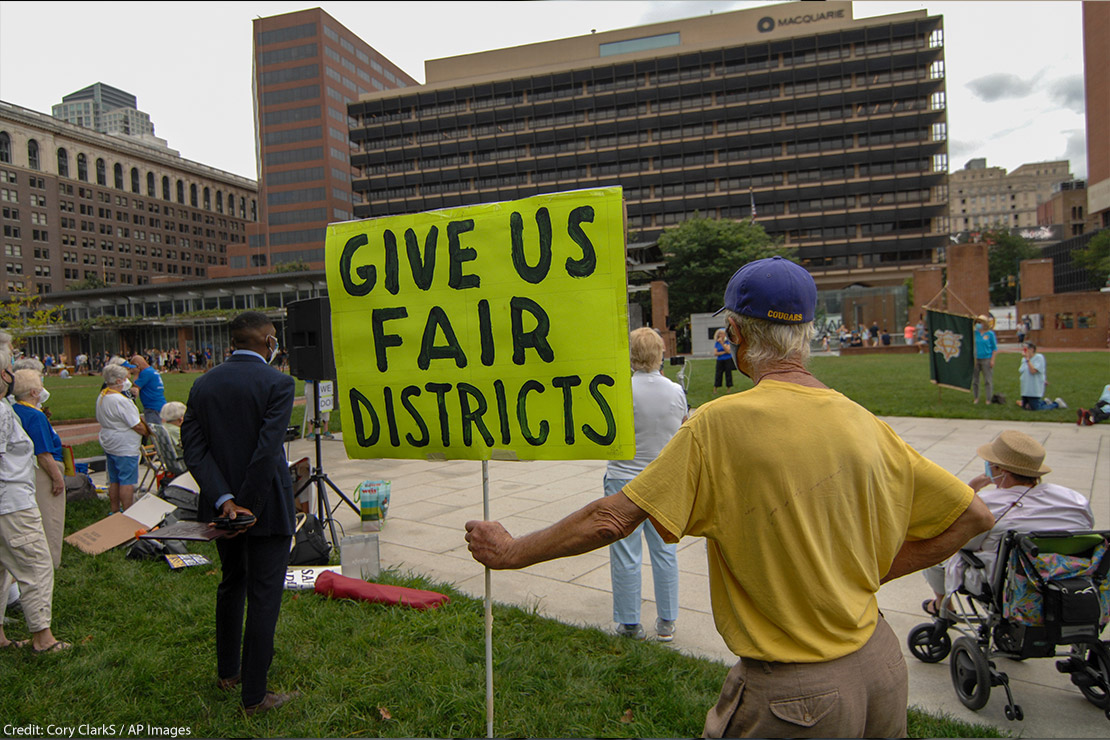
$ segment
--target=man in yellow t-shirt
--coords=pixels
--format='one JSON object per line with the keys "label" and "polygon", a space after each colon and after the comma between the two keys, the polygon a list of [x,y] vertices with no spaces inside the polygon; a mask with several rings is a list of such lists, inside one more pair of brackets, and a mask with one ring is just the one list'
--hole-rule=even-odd
{"label": "man in yellow t-shirt", "polygon": [[813,334],[816,287],[805,269],[778,256],[744,265],[731,279],[725,293],[728,328],[738,369],[755,382],[755,389],[707,403],[687,421],[655,461],[616,495],[595,501],[547,529],[514,540],[497,522],[467,522],[467,541],[475,559],[493,568],[520,568],[540,561],[586,552],[623,536],[649,517],[665,541],[676,542],[683,534],[707,538],[712,606],[716,625],[729,648],[741,658],[729,673],[717,705],[706,715],[705,736],[757,736],[892,737],[906,734],[907,674],[897,639],[878,611],[876,593],[881,583],[939,562],[994,523],[989,511],[968,486],[918,454],[872,414],[821,383],[804,368]]}

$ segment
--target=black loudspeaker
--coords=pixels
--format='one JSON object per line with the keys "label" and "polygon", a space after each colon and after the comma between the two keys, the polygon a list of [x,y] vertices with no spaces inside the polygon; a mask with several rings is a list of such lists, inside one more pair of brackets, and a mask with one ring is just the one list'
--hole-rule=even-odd
{"label": "black loudspeaker", "polygon": [[336,380],[330,321],[330,303],[328,297],[318,297],[286,303],[287,314],[285,337],[288,344],[290,371],[293,376],[302,380]]}

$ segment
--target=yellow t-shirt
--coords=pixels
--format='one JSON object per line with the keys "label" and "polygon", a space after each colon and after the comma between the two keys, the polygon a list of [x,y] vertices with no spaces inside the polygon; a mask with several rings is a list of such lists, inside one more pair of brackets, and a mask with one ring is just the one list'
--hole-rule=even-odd
{"label": "yellow t-shirt", "polygon": [[624,493],[665,529],[664,539],[673,543],[686,534],[707,538],[711,599],[717,629],[735,655],[769,661],[804,663],[831,660],[857,651],[870,637],[877,622],[876,591],[905,539],[928,539],[946,530],[970,504],[974,492],[956,478],[915,451],[875,416],[837,392],[767,379],[751,390],[708,403],[687,421],[654,462],[624,488]]}

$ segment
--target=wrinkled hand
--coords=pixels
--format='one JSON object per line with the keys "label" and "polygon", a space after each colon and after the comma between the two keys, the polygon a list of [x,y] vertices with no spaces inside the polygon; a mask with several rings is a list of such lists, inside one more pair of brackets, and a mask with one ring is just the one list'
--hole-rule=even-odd
{"label": "wrinkled hand", "polygon": [[992,482],[991,478],[984,474],[980,474],[969,481],[968,485],[977,493]]}
{"label": "wrinkled hand", "polygon": [[472,520],[465,523],[466,534],[465,539],[474,559],[492,569],[507,569],[514,568],[511,557],[511,550],[514,541],[512,537],[499,522],[491,521]]}
{"label": "wrinkled hand", "polygon": [[65,492],[65,483],[63,478],[60,477],[52,480],[51,491],[52,495],[55,496],[63,495]]}

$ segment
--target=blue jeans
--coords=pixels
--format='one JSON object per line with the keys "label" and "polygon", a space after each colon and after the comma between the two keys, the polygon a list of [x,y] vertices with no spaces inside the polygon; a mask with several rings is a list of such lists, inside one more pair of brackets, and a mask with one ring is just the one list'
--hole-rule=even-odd
{"label": "blue jeans", "polygon": [[1041,398],[1022,396],[1022,406],[1027,410],[1034,411],[1052,410],[1060,407],[1056,402],[1047,402]]}
{"label": "blue jeans", "polygon": [[[647,540],[652,568],[658,617],[665,620],[676,620],[678,615],[678,572],[676,552],[676,545],[665,543],[649,520],[645,520],[633,533],[609,546],[613,600],[614,621],[623,624],[636,624],[640,623],[642,544],[641,531]],[[618,493],[629,480],[617,480],[606,477],[604,481],[604,492],[606,496]]]}

